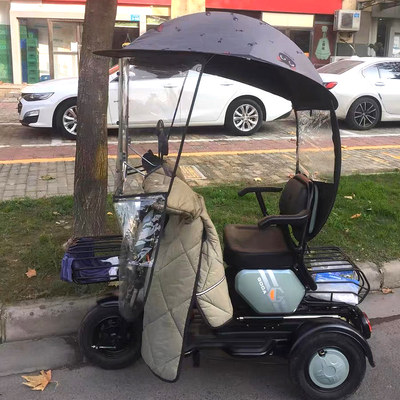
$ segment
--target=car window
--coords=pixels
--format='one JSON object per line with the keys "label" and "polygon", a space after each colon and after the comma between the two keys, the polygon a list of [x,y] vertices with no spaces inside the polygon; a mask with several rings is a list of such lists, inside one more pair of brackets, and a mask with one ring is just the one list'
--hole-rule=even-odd
{"label": "car window", "polygon": [[166,69],[159,69],[147,67],[145,70],[137,68],[138,67],[131,66],[130,75],[130,79],[138,80],[161,79],[175,78],[184,77],[186,74],[183,72],[169,71]]}
{"label": "car window", "polygon": [[380,77],[377,66],[376,65],[372,65],[372,66],[366,68],[362,71],[362,75],[367,79],[372,81],[376,81],[380,79]]}
{"label": "car window", "polygon": [[347,59],[345,60],[341,60],[324,66],[318,69],[319,74],[320,73],[341,74],[353,68],[358,65],[362,64],[365,61],[359,60],[351,60]]}
{"label": "car window", "polygon": [[384,62],[386,63],[382,63],[378,64],[378,68],[381,79],[400,79],[400,63],[398,62]]}

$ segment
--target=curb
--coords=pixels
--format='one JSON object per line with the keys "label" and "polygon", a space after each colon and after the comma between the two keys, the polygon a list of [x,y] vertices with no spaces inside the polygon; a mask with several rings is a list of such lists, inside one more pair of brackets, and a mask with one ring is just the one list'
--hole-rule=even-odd
{"label": "curb", "polygon": [[78,331],[80,323],[84,316],[96,303],[96,297],[80,297],[78,298],[66,297],[64,298],[57,298],[34,301],[25,301],[14,305],[4,306],[0,309],[0,343],[36,339],[52,336],[63,336],[76,333]]}
{"label": "curb", "polygon": [[[76,333],[83,318],[90,308],[96,304],[97,297],[65,297],[60,298],[32,301],[25,301],[14,305],[6,306],[0,304],[0,343],[37,339],[52,336],[64,336]],[[377,265],[371,262],[358,263],[358,267],[364,272],[370,284],[371,291],[378,291],[384,288],[395,288],[400,287],[400,260],[395,260],[383,264],[381,268]]]}

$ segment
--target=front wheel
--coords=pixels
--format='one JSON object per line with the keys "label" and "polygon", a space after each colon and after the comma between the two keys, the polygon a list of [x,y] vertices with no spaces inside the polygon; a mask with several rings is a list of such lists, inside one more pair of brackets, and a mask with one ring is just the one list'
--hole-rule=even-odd
{"label": "front wheel", "polygon": [[78,116],[77,111],[77,104],[76,99],[70,99],[63,102],[58,109],[55,117],[56,127],[58,131],[64,138],[72,140],[76,140],[77,130],[77,120]]}
{"label": "front wheel", "polygon": [[376,126],[379,121],[380,121],[381,115],[380,107],[378,103],[375,99],[368,97],[364,97],[356,100],[351,106],[348,112],[346,119],[347,122],[350,127],[357,130],[364,130],[371,129]]}
{"label": "front wheel", "polygon": [[289,362],[290,373],[294,382],[299,385],[308,399],[322,399],[327,400],[342,399],[350,395],[355,392],[361,383],[364,377],[366,369],[366,363],[364,351],[355,341],[341,334],[328,332],[318,334],[308,339],[295,350]]}
{"label": "front wheel", "polygon": [[245,98],[241,98],[232,102],[227,109],[225,121],[225,127],[234,135],[240,136],[241,135],[251,135],[259,130],[263,121],[263,113],[259,104],[254,100]]}
{"label": "front wheel", "polygon": [[106,305],[98,305],[89,311],[83,320],[81,324],[78,337],[80,348],[83,354],[91,363],[104,369],[119,369],[124,368],[132,364],[140,357],[141,351],[141,346],[142,324],[141,318],[132,322],[128,322],[120,315],[118,304],[114,304]]}

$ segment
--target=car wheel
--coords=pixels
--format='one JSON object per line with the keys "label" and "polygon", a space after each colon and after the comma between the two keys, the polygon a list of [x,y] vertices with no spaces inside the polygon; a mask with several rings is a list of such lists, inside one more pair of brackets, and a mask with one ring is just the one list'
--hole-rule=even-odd
{"label": "car wheel", "polygon": [[364,97],[358,99],[353,103],[348,112],[346,119],[347,122],[350,127],[357,130],[365,130],[373,128],[380,121],[381,115],[380,107],[378,103],[375,99],[368,97]]}
{"label": "car wheel", "polygon": [[64,138],[72,140],[76,140],[77,130],[77,104],[76,99],[70,99],[61,104],[61,105],[58,109],[56,115],[56,124],[57,130]]}
{"label": "car wheel", "polygon": [[360,385],[364,377],[366,369],[366,363],[364,351],[355,341],[341,334],[325,332],[310,337],[295,350],[290,359],[289,365],[291,377],[295,383],[299,385],[308,399],[323,399],[327,400],[342,399],[354,393]]}
{"label": "car wheel", "polygon": [[124,368],[134,363],[141,356],[141,346],[142,324],[141,319],[130,322],[126,321],[120,314],[118,305],[97,305],[88,312],[81,324],[78,337],[80,349],[83,354],[91,363],[104,369],[119,369]]}
{"label": "car wheel", "polygon": [[225,127],[234,135],[251,135],[259,130],[263,121],[263,113],[259,104],[254,100],[246,98],[242,98],[234,101],[228,107],[225,120]]}

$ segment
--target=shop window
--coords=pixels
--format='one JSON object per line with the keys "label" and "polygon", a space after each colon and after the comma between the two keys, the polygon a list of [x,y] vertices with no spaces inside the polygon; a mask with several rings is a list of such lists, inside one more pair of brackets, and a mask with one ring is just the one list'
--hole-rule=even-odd
{"label": "shop window", "polygon": [[290,39],[305,53],[308,55],[310,51],[311,33],[310,31],[296,30],[291,30],[289,34]]}
{"label": "shop window", "polygon": [[170,17],[152,16],[147,16],[146,19],[146,30],[147,30],[155,28],[164,22],[170,19]]}
{"label": "shop window", "polygon": [[279,31],[283,33],[291,39],[307,56],[309,56],[311,44],[311,31],[309,30],[287,29],[285,28],[277,28]]}
{"label": "shop window", "polygon": [[45,80],[50,78],[49,51],[49,42],[48,25],[46,19],[29,19],[23,20],[19,20],[20,26],[21,67],[22,73],[22,82],[35,83],[41,80]]}
{"label": "shop window", "polygon": [[395,33],[395,34],[393,38],[392,57],[400,57],[400,33]]}
{"label": "shop window", "polygon": [[12,82],[12,77],[11,46],[10,33],[10,29],[9,25],[0,24],[0,81],[5,82]]}
{"label": "shop window", "polygon": [[82,32],[82,23],[78,22],[60,21],[50,21],[50,25],[52,30],[52,59],[54,71],[54,78],[78,77],[79,69],[79,56],[81,44]]}

